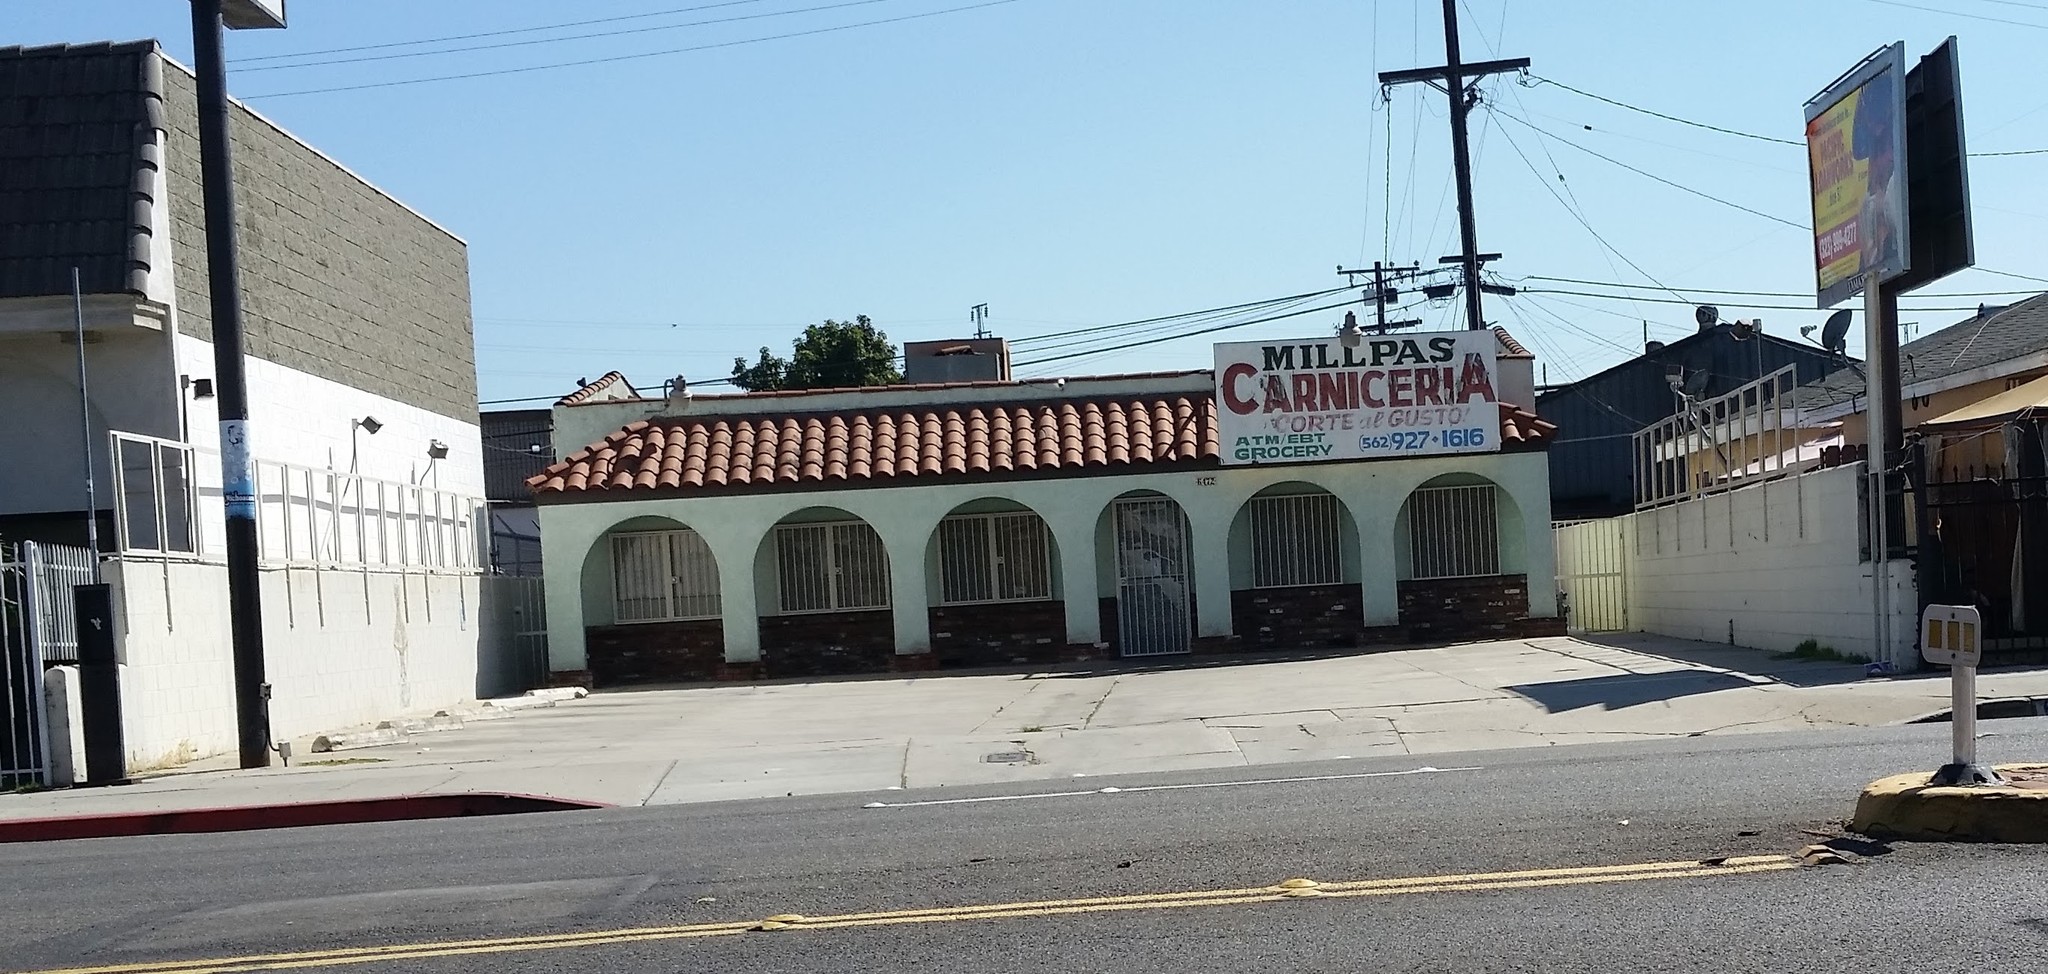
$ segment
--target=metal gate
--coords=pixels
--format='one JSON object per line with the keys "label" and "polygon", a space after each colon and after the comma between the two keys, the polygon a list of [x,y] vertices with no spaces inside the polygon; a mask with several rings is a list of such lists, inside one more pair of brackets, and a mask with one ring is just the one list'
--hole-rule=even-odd
{"label": "metal gate", "polygon": [[1626,528],[1627,517],[1556,524],[1555,529],[1556,582],[1569,630],[1580,632],[1608,632],[1629,631]]}
{"label": "metal gate", "polygon": [[97,581],[95,560],[88,549],[25,542],[0,542],[0,789],[48,784],[49,754],[43,686],[45,664],[78,658],[71,595],[74,585]]}
{"label": "metal gate", "polygon": [[1189,653],[1192,634],[1189,533],[1185,514],[1174,500],[1158,497],[1119,499],[1113,505],[1118,583],[1118,645],[1121,656],[1130,657]]}
{"label": "metal gate", "polygon": [[536,577],[501,576],[485,575],[480,582],[482,604],[480,637],[479,696],[496,696],[517,694],[546,684],[550,674],[549,668],[543,579]]}

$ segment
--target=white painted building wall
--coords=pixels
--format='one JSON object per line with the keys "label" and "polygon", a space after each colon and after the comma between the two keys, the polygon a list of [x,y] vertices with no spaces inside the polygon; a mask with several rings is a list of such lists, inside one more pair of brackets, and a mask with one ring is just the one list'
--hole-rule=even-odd
{"label": "white painted building wall", "polygon": [[[364,476],[428,486],[480,497],[484,494],[480,433],[476,418],[456,419],[267,361],[251,358],[245,365],[251,420],[253,454],[261,459],[323,469],[350,471],[352,460]],[[206,450],[218,450],[218,397],[192,401],[189,407],[189,442]],[[191,336],[177,336],[177,371],[194,378],[214,376],[213,343]],[[352,428],[350,421],[372,415],[382,426],[376,435]],[[436,438],[449,446],[448,458],[430,462],[428,446]]]}
{"label": "white painted building wall", "polygon": [[[0,306],[0,418],[0,454],[18,461],[0,465],[0,514],[84,511],[86,502],[76,344],[69,330],[38,332],[5,328],[7,301]],[[100,510],[112,508],[107,432],[112,429],[173,438],[178,433],[175,375],[171,369],[167,338],[161,331],[130,325],[92,332],[86,346],[90,425]]]}
{"label": "white painted building wall", "polygon": [[[540,507],[551,665],[556,671],[586,669],[584,626],[610,623],[610,606],[585,603],[605,587],[610,567],[606,533],[637,518],[665,517],[699,532],[717,559],[724,617],[742,621],[762,614],[772,586],[757,586],[756,569],[768,531],[784,517],[815,507],[835,507],[867,521],[879,535],[890,559],[898,654],[929,651],[927,551],[938,521],[964,504],[991,497],[1014,501],[1039,513],[1054,534],[1069,642],[1100,641],[1099,599],[1116,595],[1099,574],[1098,528],[1113,499],[1134,490],[1154,490],[1178,501],[1188,517],[1196,576],[1197,636],[1227,636],[1232,629],[1230,528],[1247,499],[1268,486],[1299,481],[1324,488],[1342,500],[1356,525],[1363,590],[1362,624],[1391,625],[1398,621],[1397,565],[1390,555],[1402,506],[1414,488],[1445,474],[1478,474],[1499,486],[1505,532],[1513,516],[1522,526],[1520,537],[1502,539],[1503,573],[1548,578],[1553,572],[1547,454],[1532,452],[1411,458],[1395,461],[1222,468],[1164,473],[1001,481],[937,478],[911,486],[544,504]],[[725,631],[726,657],[731,663],[759,660],[758,630],[742,623]],[[1529,617],[1556,616],[1554,586],[1529,585]]]}
{"label": "white painted building wall", "polygon": [[[1619,522],[1628,628],[1636,631],[1785,652],[1809,639],[1843,653],[1897,659],[1912,655],[1894,646],[1888,655],[1874,640],[1871,564],[1861,560],[1859,488],[1863,467],[1859,464],[1817,471],[1564,530],[1592,530]],[[1917,609],[1911,562],[1898,560],[1890,566],[1895,642],[1908,643],[1915,638]],[[1576,611],[1594,594],[1574,598]]]}
{"label": "white painted building wall", "polygon": [[[262,572],[267,678],[274,687],[271,714],[274,739],[286,740],[474,699],[477,691],[479,578],[469,575],[294,569]],[[237,748],[225,566],[207,563],[118,559],[106,564],[106,578],[113,588],[128,763],[132,771],[171,766]]]}

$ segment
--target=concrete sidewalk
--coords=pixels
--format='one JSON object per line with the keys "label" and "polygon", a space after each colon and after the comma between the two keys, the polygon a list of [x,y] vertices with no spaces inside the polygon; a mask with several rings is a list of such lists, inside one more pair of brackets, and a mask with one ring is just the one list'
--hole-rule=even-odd
{"label": "concrete sidewalk", "polygon": [[[515,792],[631,805],[967,785],[1358,757],[1898,723],[1947,709],[1949,684],[1941,674],[1867,681],[1859,665],[1772,659],[1762,652],[1638,635],[1607,638],[1541,638],[1344,657],[1205,662],[1064,672],[972,674],[611,692],[442,732],[414,734],[402,744],[298,757],[294,767],[258,771],[187,771],[126,785],[0,797],[0,818],[481,791]],[[2048,697],[2048,670],[1982,674],[1982,697]]]}

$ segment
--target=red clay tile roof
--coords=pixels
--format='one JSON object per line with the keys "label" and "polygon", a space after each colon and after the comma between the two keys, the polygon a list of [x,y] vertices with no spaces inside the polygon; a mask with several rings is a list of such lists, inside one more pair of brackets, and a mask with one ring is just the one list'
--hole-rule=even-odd
{"label": "red clay tile roof", "polygon": [[1533,354],[1503,327],[1494,325],[1493,329],[1502,347],[1501,356],[1519,358],[1534,358]]}
{"label": "red clay tile roof", "polygon": [[[1007,405],[960,404],[847,412],[687,418],[635,422],[527,480],[538,496],[596,495],[633,490],[685,490],[726,487],[879,483],[893,478],[1001,474],[1036,471],[1102,472],[1126,465],[1184,463],[1213,466],[1220,457],[1213,397],[1192,393],[1109,400],[1063,400]],[[1512,448],[1536,448],[1557,428],[1527,411],[1509,405],[1502,410],[1502,443]]]}
{"label": "red clay tile roof", "polygon": [[606,373],[596,380],[584,385],[576,391],[556,401],[557,406],[577,405],[590,400],[599,393],[604,391],[616,383],[626,382],[625,375],[615,370]]}

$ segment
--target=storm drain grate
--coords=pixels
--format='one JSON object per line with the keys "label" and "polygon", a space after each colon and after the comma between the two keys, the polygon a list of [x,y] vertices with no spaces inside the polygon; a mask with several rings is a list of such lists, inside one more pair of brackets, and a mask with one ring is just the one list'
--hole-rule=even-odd
{"label": "storm drain grate", "polygon": [[1027,751],[1006,751],[990,753],[984,756],[982,760],[986,763],[1009,764],[1016,764],[1027,763],[1031,757]]}

